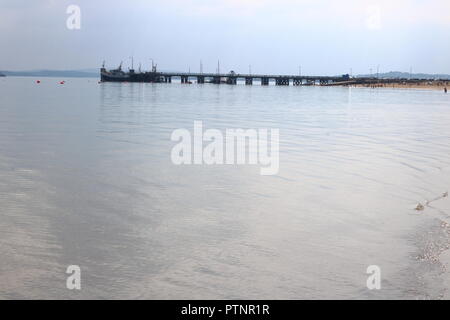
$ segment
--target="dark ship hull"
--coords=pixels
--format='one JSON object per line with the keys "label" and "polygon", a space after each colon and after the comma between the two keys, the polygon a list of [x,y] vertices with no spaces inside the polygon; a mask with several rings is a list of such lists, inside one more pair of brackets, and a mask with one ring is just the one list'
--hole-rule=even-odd
{"label": "dark ship hull", "polygon": [[162,74],[158,72],[139,72],[137,73],[132,70],[129,72],[117,71],[119,70],[108,71],[102,67],[100,74],[102,82],[140,82],[155,83],[162,82]]}

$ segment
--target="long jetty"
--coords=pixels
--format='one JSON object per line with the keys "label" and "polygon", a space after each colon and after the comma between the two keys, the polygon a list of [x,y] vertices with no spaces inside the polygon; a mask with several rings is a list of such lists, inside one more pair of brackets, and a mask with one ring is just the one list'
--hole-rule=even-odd
{"label": "long jetty", "polygon": [[[173,78],[177,78],[181,79],[181,83],[189,83],[191,79],[196,79],[198,84],[202,84],[206,82],[218,84],[224,83],[232,85],[237,84],[239,78],[244,81],[246,85],[252,85],[255,80],[259,80],[262,85],[269,85],[270,81],[274,81],[276,85],[282,85],[287,86],[291,84],[294,85],[314,85],[318,84],[323,85],[329,85],[333,84],[336,85],[344,82],[348,82],[350,79],[349,75],[337,76],[313,76],[291,75],[278,75],[256,74],[218,73],[197,73],[163,72],[159,72],[161,82],[171,83]],[[351,79],[353,81],[357,79]]]}
{"label": "long jetty", "polygon": [[156,66],[149,72],[139,72],[137,74],[133,68],[127,74],[120,69],[107,71],[103,66],[100,70],[102,81],[135,82],[146,82],[171,83],[174,78],[179,79],[181,83],[191,83],[191,79],[195,79],[198,84],[210,83],[236,85],[239,80],[244,81],[246,85],[253,85],[255,80],[259,81],[262,86],[268,86],[271,82],[278,86],[287,86],[291,85],[295,86],[308,85],[333,86],[348,86],[352,85],[375,86],[383,86],[391,84],[407,84],[416,85],[425,82],[430,82],[434,83],[444,81],[447,86],[449,80],[423,79],[407,79],[403,78],[389,79],[374,77],[352,77],[347,74],[339,76],[317,76],[295,75],[280,75],[258,74],[240,74],[232,71],[228,73],[178,72],[164,72],[156,71]]}
{"label": "long jetty", "polygon": [[181,79],[181,83],[190,83],[190,79],[196,79],[199,84],[207,83],[236,85],[239,79],[245,81],[245,85],[253,85],[254,79],[259,80],[262,86],[267,86],[272,80],[278,86],[287,86],[291,85],[296,86],[306,85],[335,86],[351,86],[355,85],[370,86],[384,86],[394,84],[415,85],[429,82],[436,83],[440,83],[448,85],[449,79],[415,79],[397,78],[389,79],[373,77],[350,77],[348,74],[340,76],[313,76],[289,75],[246,74],[226,73],[221,74],[215,73],[196,73],[164,72],[160,72],[161,77],[160,82],[172,83],[172,78],[177,78]]}

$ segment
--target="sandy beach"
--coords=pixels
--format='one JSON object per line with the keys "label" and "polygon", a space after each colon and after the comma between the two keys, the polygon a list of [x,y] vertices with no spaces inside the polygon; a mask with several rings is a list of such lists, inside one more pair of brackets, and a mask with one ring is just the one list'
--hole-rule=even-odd
{"label": "sandy beach", "polygon": [[357,87],[361,87],[382,88],[391,88],[414,89],[422,89],[437,90],[444,91],[446,87],[448,90],[450,87],[450,81],[426,81],[414,83],[407,82],[403,82],[399,81],[401,82],[391,83],[368,84],[358,84],[353,86]]}

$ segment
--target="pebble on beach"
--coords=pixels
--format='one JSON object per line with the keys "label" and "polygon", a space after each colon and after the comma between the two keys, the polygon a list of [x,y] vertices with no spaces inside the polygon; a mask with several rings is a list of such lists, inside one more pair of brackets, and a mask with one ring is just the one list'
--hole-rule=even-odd
{"label": "pebble on beach", "polygon": [[416,206],[415,210],[419,211],[423,211],[425,207],[420,203]]}

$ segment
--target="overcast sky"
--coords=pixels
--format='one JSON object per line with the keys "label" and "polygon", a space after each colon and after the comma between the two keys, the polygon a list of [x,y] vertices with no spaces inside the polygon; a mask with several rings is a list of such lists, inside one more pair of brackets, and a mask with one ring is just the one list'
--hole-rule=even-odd
{"label": "overcast sky", "polygon": [[[96,68],[105,60],[108,67],[116,67],[123,59],[126,66],[131,63],[130,56],[134,56],[135,66],[142,62],[143,69],[149,69],[151,57],[161,69],[198,71],[201,59],[204,71],[215,71],[220,58],[221,71],[247,72],[251,63],[253,73],[298,73],[301,64],[303,74],[348,74],[352,68],[353,74],[375,72],[378,64],[381,72],[395,70],[434,73],[450,73],[450,1],[446,0],[340,0],[141,0],[69,0],[0,0],[0,70],[59,69],[73,69]],[[67,6],[75,4],[81,8],[81,29],[72,31],[66,27]]]}

